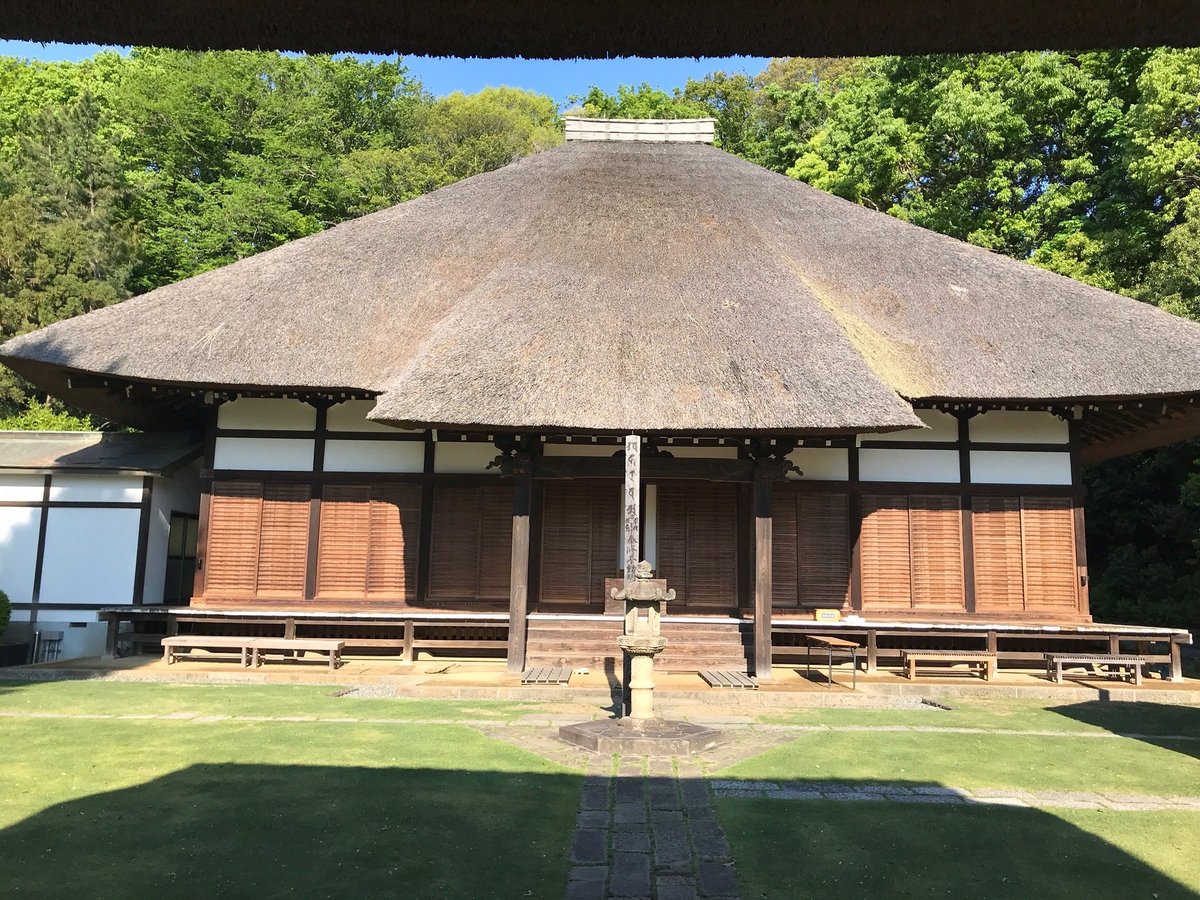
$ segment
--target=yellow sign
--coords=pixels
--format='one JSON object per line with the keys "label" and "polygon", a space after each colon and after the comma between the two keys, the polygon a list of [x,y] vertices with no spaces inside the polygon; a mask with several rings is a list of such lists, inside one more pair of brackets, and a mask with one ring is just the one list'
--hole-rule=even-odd
{"label": "yellow sign", "polygon": [[840,610],[834,609],[817,609],[815,612],[816,621],[823,622],[835,622],[841,620],[841,614]]}

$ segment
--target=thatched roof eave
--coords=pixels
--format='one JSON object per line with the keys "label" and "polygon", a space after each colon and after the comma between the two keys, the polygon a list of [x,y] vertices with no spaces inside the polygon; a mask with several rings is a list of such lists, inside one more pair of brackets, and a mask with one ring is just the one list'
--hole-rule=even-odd
{"label": "thatched roof eave", "polygon": [[746,0],[733,8],[716,0],[568,0],[551,4],[534,0],[490,0],[486,4],[464,0],[241,0],[200,0],[166,4],[149,0],[41,0],[6,5],[0,31],[4,37],[35,41],[164,46],[186,49],[271,49],[309,52],[353,52],[467,57],[602,58],[625,55],[690,57],[743,55],[816,57],[1059,49],[1078,50],[1200,44],[1200,21],[1190,0],[1141,0],[1134,4],[1108,0],[984,0],[952,4],[931,0]]}

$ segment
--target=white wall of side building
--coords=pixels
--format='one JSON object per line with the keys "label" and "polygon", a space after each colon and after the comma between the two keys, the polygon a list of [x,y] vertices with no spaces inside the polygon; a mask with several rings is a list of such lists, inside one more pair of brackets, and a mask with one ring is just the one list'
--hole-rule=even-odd
{"label": "white wall of side building", "polygon": [[[0,586],[15,606],[6,638],[21,640],[61,632],[60,660],[102,654],[107,626],[98,619],[97,609],[107,606],[123,606],[138,601],[157,604],[162,601],[171,512],[197,514],[200,494],[199,460],[168,477],[151,476],[145,567],[140,598],[134,598],[138,579],[138,550],[143,518],[143,476],[107,473],[50,473],[48,492],[45,474],[0,474],[0,499],[29,505],[0,507]],[[39,541],[44,519],[40,582],[35,591]]]}
{"label": "white wall of side building", "polygon": [[150,521],[148,533],[146,560],[146,571],[141,601],[146,604],[162,604],[164,593],[170,525],[172,514],[198,515],[201,489],[200,474],[201,462],[197,460],[175,472],[170,478],[154,478],[152,485]]}

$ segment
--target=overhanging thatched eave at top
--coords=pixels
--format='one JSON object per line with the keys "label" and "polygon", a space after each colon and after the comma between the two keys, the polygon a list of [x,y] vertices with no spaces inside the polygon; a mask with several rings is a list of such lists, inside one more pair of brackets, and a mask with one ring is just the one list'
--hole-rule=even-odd
{"label": "overhanging thatched eave at top", "polygon": [[712,0],[564,0],[554,3],[519,0],[389,0],[199,0],[169,4],[138,0],[45,0],[7,4],[0,27],[3,37],[27,40],[172,47],[184,49],[270,49],[316,53],[352,52],[470,57],[605,58],[616,56],[850,56],[1028,50],[1078,50],[1164,46],[1188,47],[1200,44],[1200,21],[1190,0],[1142,0],[1134,4],[1105,0],[983,0],[953,4],[930,0],[748,0],[734,7]]}

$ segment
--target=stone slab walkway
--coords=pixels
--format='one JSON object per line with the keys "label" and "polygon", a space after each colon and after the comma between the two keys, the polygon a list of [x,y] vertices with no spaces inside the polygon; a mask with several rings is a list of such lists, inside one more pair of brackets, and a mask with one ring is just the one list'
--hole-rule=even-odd
{"label": "stone slab walkway", "polygon": [[655,898],[659,900],[691,900],[695,898],[736,898],[738,889],[729,846],[712,810],[709,785],[702,778],[682,776],[678,759],[624,757],[615,763],[608,759],[593,761],[585,778],[571,854],[571,866],[566,893],[567,900],[607,900],[611,898]]}
{"label": "stone slab walkway", "polygon": [[1011,789],[970,789],[955,787],[898,783],[775,782],[765,781],[716,780],[710,783],[717,797],[740,797],[785,800],[822,800],[846,802],[870,801],[912,804],[974,804],[1045,808],[1133,811],[1200,811],[1200,797],[1166,797],[1112,793],[1082,792],[1035,792]]}

